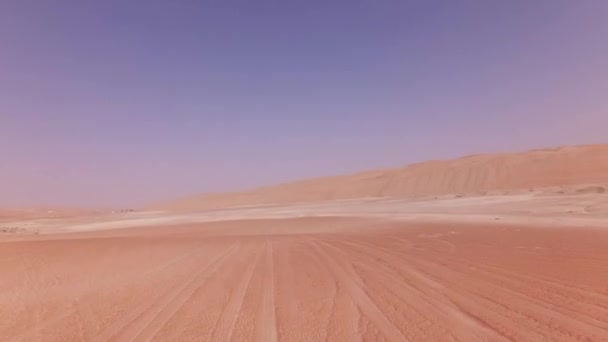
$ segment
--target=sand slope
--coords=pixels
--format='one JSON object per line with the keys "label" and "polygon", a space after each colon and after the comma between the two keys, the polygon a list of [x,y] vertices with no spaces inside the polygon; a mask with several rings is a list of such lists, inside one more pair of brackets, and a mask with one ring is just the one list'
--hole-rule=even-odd
{"label": "sand slope", "polygon": [[470,194],[479,195],[487,192],[500,191],[527,190],[534,188],[569,186],[577,184],[608,183],[608,145],[585,145],[527,151],[529,152],[478,155],[468,156],[453,160],[433,161],[416,164],[401,168],[370,171],[357,174],[314,179],[272,186],[239,193],[203,195],[151,206],[149,209],[187,211],[249,205],[293,203],[371,197],[420,197],[450,194]]}

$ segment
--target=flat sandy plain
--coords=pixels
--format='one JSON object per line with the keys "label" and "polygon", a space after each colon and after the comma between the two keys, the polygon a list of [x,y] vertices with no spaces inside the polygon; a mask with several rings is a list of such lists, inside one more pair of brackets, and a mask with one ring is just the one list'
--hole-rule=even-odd
{"label": "flat sandy plain", "polygon": [[420,201],[370,199],[284,206],[245,207],[227,210],[192,213],[130,213],[32,218],[5,217],[0,225],[22,229],[12,233],[0,234],[0,341],[359,341],[608,341],[608,194],[577,190],[568,195],[546,192]]}

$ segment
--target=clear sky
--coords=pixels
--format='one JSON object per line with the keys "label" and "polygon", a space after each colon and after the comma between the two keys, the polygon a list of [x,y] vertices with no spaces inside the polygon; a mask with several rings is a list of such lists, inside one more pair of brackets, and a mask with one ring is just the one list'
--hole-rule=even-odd
{"label": "clear sky", "polygon": [[519,150],[556,145],[608,142],[608,0],[548,1],[260,0],[169,1],[65,0],[44,1],[2,0],[0,4],[0,205],[133,205],[198,193],[240,189],[315,176],[330,175],[476,153]]}

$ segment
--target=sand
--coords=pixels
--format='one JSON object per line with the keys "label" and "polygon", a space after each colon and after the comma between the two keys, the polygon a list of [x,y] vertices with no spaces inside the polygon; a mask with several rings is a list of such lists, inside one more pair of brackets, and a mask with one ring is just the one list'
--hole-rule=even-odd
{"label": "sand", "polygon": [[430,162],[396,170],[384,170],[276,186],[243,193],[200,197],[170,202],[138,211],[45,209],[0,211],[0,341],[499,341],[608,341],[608,145],[598,145],[539,150],[516,154],[473,156],[452,161]]}
{"label": "sand", "polygon": [[442,196],[475,196],[488,194],[501,195],[507,193],[534,191],[539,188],[566,187],[584,184],[608,184],[608,144],[602,145],[569,146],[536,150],[518,153],[507,153],[474,155],[452,160],[433,161],[416,164],[401,168],[368,171],[352,175],[345,175],[313,179],[261,188],[248,191],[224,194],[203,195],[151,205],[146,209],[155,210],[184,211],[206,210],[248,205],[259,205],[263,204],[278,205],[362,198],[420,198]]}
{"label": "sand", "polygon": [[[20,230],[15,235],[32,233],[45,234],[158,226],[238,220],[341,216],[346,217],[371,217],[403,221],[426,222],[495,223],[495,222],[542,226],[597,227],[608,227],[608,194],[589,189],[608,188],[608,185],[578,185],[569,187],[547,188],[509,195],[491,195],[464,197],[447,196],[442,198],[413,200],[404,199],[371,198],[292,204],[235,207],[218,210],[186,212],[145,211],[122,213],[111,213],[75,217],[56,218],[16,219],[11,222],[0,222],[0,236],[5,228]],[[308,227],[312,232],[316,227]]]}
{"label": "sand", "polygon": [[608,340],[608,229],[528,226],[499,223],[422,223],[374,218],[320,217],[244,220],[41,235],[0,240],[0,339],[14,341],[145,341],[150,340],[245,341],[376,341],[541,341]]}

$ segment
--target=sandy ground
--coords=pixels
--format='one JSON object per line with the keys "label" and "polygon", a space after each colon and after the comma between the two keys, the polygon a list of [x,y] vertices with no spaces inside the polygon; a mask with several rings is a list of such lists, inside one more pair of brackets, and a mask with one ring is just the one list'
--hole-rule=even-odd
{"label": "sandy ground", "polygon": [[419,200],[372,198],[283,205],[250,206],[203,212],[92,212],[60,214],[48,211],[23,214],[13,211],[0,217],[0,341],[279,341],[608,341],[608,195],[589,186],[570,188],[561,187],[502,195],[463,197],[448,196]]}
{"label": "sandy ground", "polygon": [[43,216],[0,220],[0,235],[16,235],[32,233],[46,234],[51,233],[114,229],[135,227],[172,225],[250,219],[316,217],[337,216],[360,217],[372,217],[402,221],[407,220],[419,222],[499,222],[530,225],[559,226],[608,227],[608,193],[586,192],[579,191],[589,186],[579,186],[571,189],[564,187],[503,195],[491,195],[464,197],[446,196],[439,198],[416,200],[381,198],[371,198],[310,203],[256,206],[247,206],[200,212],[168,212],[158,211],[99,213],[94,214],[65,216],[60,218]]}
{"label": "sandy ground", "polygon": [[316,217],[230,221],[57,234],[12,236],[0,241],[0,341],[188,341],[276,341],[457,341],[607,341],[608,333],[608,229],[525,226],[500,223],[467,224],[457,223],[421,223],[373,218]]}

